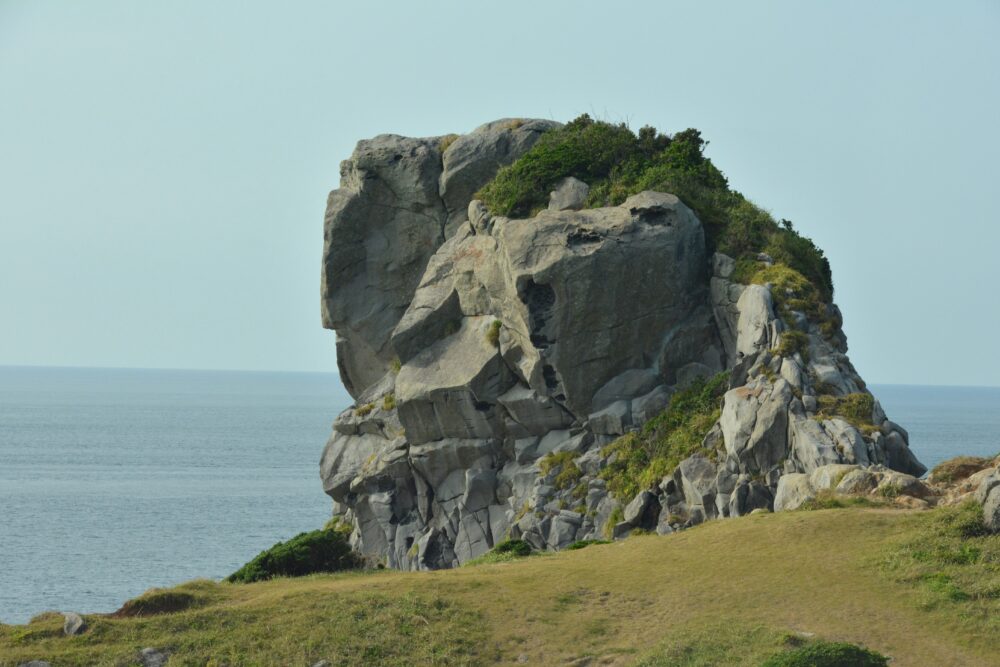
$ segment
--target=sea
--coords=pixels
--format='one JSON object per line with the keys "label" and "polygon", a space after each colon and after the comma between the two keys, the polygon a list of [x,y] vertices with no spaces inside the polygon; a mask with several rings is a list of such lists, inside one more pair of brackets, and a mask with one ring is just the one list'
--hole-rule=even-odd
{"label": "sea", "polygon": [[[266,547],[325,524],[333,508],[321,488],[317,465],[334,417],[351,402],[335,374],[25,367],[0,367],[0,623],[23,623],[44,610],[108,612],[151,587],[169,586],[195,578],[222,579]],[[928,466],[958,454],[991,455],[1000,451],[1000,388],[876,385],[871,387],[891,419],[908,429],[915,454]]]}

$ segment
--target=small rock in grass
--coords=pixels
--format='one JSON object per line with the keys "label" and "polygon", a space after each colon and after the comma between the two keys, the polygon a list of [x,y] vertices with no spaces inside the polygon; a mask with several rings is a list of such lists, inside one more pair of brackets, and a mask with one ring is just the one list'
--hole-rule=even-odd
{"label": "small rock in grass", "polygon": [[84,620],[80,615],[72,612],[63,612],[64,620],[65,618],[63,629],[65,635],[70,636],[78,635],[84,632],[87,628],[86,622]]}
{"label": "small rock in grass", "polygon": [[168,655],[164,652],[154,648],[148,647],[141,650],[140,655],[140,661],[143,667],[165,667],[168,660]]}

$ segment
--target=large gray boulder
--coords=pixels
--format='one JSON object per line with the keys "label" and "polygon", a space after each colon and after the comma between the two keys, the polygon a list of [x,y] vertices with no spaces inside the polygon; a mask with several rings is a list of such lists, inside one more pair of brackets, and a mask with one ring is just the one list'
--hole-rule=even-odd
{"label": "large gray boulder", "polygon": [[989,531],[993,533],[1000,533],[1000,484],[991,488],[986,496],[986,499],[983,505],[984,524]]}
{"label": "large gray boulder", "polygon": [[467,209],[476,192],[492,179],[500,167],[509,165],[533,146],[545,131],[561,127],[560,123],[548,120],[507,118],[485,123],[468,134],[456,137],[444,151],[439,186],[440,195],[448,212],[448,237],[462,221],[467,220]]}
{"label": "large gray boulder", "polygon": [[[531,148],[553,122],[505,119],[481,126],[468,135],[418,139],[387,135],[359,143],[351,159],[343,163],[341,188],[330,195],[326,225],[323,282],[323,324],[337,331],[340,375],[357,402],[338,417],[321,460],[321,477],[337,516],[352,526],[352,547],[372,561],[403,570],[451,567],[477,557],[508,537],[524,539],[537,549],[560,549],[577,540],[626,536],[638,527],[664,534],[709,519],[799,507],[819,492],[871,492],[892,475],[915,496],[924,492],[914,478],[925,470],[909,449],[908,434],[873,401],[872,414],[845,419],[837,410],[840,401],[868,400],[865,384],[849,362],[838,309],[829,303],[822,318],[786,309],[790,302],[771,285],[735,283],[737,261],[720,253],[707,254],[703,225],[675,195],[648,191],[631,196],[619,206],[586,209],[587,185],[570,177],[555,184],[548,208],[525,220],[495,216],[474,195],[502,168]],[[620,439],[641,438],[679,391],[726,370],[729,384],[699,448],[634,498],[617,497],[620,488],[602,474],[621,454]],[[796,351],[782,354],[792,328],[800,333]]]}
{"label": "large gray boulder", "polygon": [[323,326],[337,331],[338,364],[345,387],[354,397],[378,380],[394,362],[394,353],[389,346],[390,335],[406,309],[431,256],[464,217],[473,194],[495,176],[497,170],[525,153],[544,131],[560,124],[542,120],[503,119],[483,126],[449,143],[446,137],[411,138],[387,134],[359,142],[351,158],[341,163],[341,187],[330,193],[326,210],[321,294]]}

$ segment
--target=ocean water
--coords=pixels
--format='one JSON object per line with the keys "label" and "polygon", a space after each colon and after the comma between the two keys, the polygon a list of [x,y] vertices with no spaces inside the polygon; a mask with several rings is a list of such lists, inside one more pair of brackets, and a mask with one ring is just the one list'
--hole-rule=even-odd
{"label": "ocean water", "polygon": [[0,367],[0,623],[24,622],[44,609],[109,612],[150,587],[171,585],[197,577],[223,578],[272,543],[321,526],[329,518],[332,504],[321,488],[317,465],[335,415],[351,402],[334,374],[35,368]]}
{"label": "ocean water", "polygon": [[[0,622],[19,623],[47,609],[107,612],[150,587],[172,585],[197,577],[223,578],[270,544],[323,525],[332,507],[320,487],[318,463],[333,417],[351,401],[333,374],[32,368],[0,367]],[[990,455],[1000,450],[1000,388],[873,386],[889,416],[909,430],[914,451],[929,466],[956,454]]]}

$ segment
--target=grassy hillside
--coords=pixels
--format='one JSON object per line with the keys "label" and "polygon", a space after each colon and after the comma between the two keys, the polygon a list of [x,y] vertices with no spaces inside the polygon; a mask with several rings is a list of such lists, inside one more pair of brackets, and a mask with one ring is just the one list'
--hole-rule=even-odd
{"label": "grassy hillside", "polygon": [[[45,614],[26,626],[0,626],[0,666],[43,657],[58,665],[130,665],[142,647],[169,648],[172,665],[310,665],[323,658],[335,665],[480,665],[525,663],[529,665],[758,665],[771,656],[820,639],[854,642],[892,657],[892,665],[1000,665],[1000,537],[983,536],[975,528],[975,509],[917,512],[877,509],[845,509],[760,515],[714,522],[669,537],[646,536],[580,550],[432,573],[337,574],[243,584],[192,582],[167,592],[154,592],[124,612],[146,614],[128,617],[86,616],[91,629],[80,637],[62,637],[62,617]],[[171,612],[155,614],[160,603]]]}

